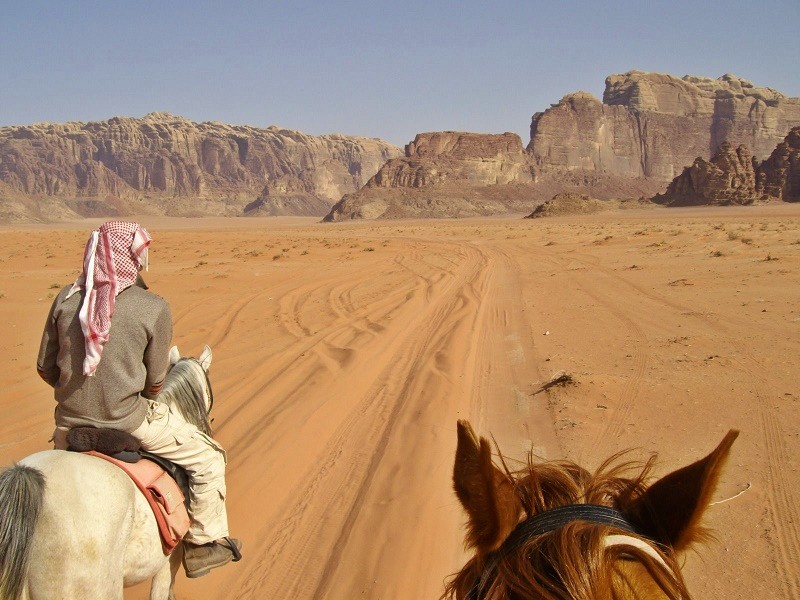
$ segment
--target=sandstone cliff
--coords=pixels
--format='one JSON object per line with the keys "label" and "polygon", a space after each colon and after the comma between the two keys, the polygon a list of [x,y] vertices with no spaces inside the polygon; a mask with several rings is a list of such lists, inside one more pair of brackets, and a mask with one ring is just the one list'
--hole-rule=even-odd
{"label": "sandstone cliff", "polygon": [[524,150],[520,138],[515,134],[481,134],[457,132],[420,133],[405,149],[405,156],[387,162],[361,191],[343,197],[325,218],[326,221],[381,218],[435,218],[481,216],[530,212],[532,208],[559,193],[580,193],[589,190],[594,197],[599,199],[649,197],[664,187],[662,183],[639,177],[622,177],[603,172],[586,170],[567,171],[557,174],[539,173],[531,154]]}
{"label": "sandstone cliff", "polygon": [[456,182],[474,185],[489,185],[533,182],[531,166],[519,136],[512,133],[496,134],[482,134],[459,132],[435,132],[418,134],[413,141],[406,146],[404,157],[395,159],[385,164],[366,185],[374,187],[400,187],[419,188],[449,182]]}
{"label": "sandstone cliff", "polygon": [[[635,72],[608,76],[602,102],[584,91],[571,94],[532,118],[530,143],[525,149],[518,135],[456,132],[421,133],[406,148],[403,156],[399,149],[379,140],[336,135],[314,136],[273,127],[266,129],[197,122],[157,112],[140,119],[116,118],[104,122],[52,124],[0,128],[0,219],[36,219],[152,213],[178,215],[324,215],[331,221],[356,218],[441,217],[526,213],[557,193],[583,193],[602,200],[652,197],[689,166],[686,176],[671,187],[674,202],[746,202],[747,195],[797,199],[797,141],[788,139],[769,164],[755,175],[756,192],[752,192],[752,163],[730,152],[743,145],[757,162],[766,158],[793,127],[800,126],[800,101],[728,74],[714,79]],[[712,158],[721,147],[727,164]]]}
{"label": "sandstone cliff", "polygon": [[732,75],[725,75],[716,80],[689,76],[678,78],[670,75],[632,71],[626,74],[608,76],[602,103],[589,93],[580,92],[566,96],[557,104],[533,116],[529,149],[540,175],[556,176],[566,171],[604,172],[610,175],[635,178],[642,177],[663,182],[669,182],[698,156],[708,160],[723,143],[747,146],[758,160],[765,159],[791,128],[800,124],[800,99],[786,97],[773,89],[755,87],[752,83]]}
{"label": "sandstone cliff", "polygon": [[389,160],[357,193],[344,196],[324,219],[330,221],[364,218],[435,217],[459,217],[487,215],[525,210],[530,204],[531,185],[534,180],[531,163],[518,135],[512,133],[496,134],[482,134],[446,131],[419,134],[405,147],[405,157]]}
{"label": "sandstone cliff", "polygon": [[[800,125],[800,101],[728,74],[716,79],[635,72],[607,77],[603,102],[585,92],[571,93],[545,111],[533,115],[530,142],[524,151],[516,134],[488,135],[448,132],[419,134],[406,148],[405,156],[386,163],[361,191],[343,197],[325,219],[467,216],[528,211],[558,193],[587,193],[597,199],[649,198],[661,190],[690,164],[693,169],[673,188],[675,202],[744,202],[754,191],[754,168],[749,156],[730,181],[724,181],[729,171],[718,161],[733,160],[728,150],[744,144],[758,161],[766,157],[793,126]],[[708,161],[726,143],[722,158]],[[706,190],[698,196],[693,181]]]}
{"label": "sandstone cliff", "polygon": [[0,127],[0,198],[7,204],[24,204],[27,210],[4,211],[27,214],[29,218],[42,218],[35,206],[40,203],[62,205],[66,214],[107,215],[131,213],[236,215],[250,202],[250,210],[259,214],[323,214],[344,194],[359,189],[385,161],[401,154],[399,149],[381,140],[338,135],[314,136],[275,127],[264,129],[211,122],[199,123],[164,113],[153,113],[141,119],[119,117],[101,122]]}

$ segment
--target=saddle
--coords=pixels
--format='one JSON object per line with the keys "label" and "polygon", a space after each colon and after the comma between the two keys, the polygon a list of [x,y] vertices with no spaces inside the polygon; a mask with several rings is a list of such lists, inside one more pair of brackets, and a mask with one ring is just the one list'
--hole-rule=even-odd
{"label": "saddle", "polygon": [[168,460],[141,449],[139,441],[128,433],[116,430],[88,427],[77,427],[70,430],[67,436],[68,450],[84,453],[101,458],[114,464],[126,472],[144,496],[153,511],[159,528],[164,554],[169,555],[180,542],[189,529],[190,519],[188,515],[186,499],[189,495],[188,486],[188,478],[182,468]]}

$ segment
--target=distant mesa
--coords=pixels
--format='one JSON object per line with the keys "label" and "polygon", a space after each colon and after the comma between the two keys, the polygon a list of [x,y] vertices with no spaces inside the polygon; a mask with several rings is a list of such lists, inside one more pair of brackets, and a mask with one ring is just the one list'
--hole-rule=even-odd
{"label": "distant mesa", "polygon": [[0,219],[35,220],[131,214],[161,214],[183,216],[219,215],[232,216],[250,212],[256,214],[311,214],[322,217],[343,194],[359,189],[387,160],[400,155],[402,150],[382,140],[340,135],[312,136],[300,132],[272,127],[265,129],[212,122],[199,123],[167,113],[151,113],[142,118],[115,117],[106,121],[84,123],[40,124],[0,127]]}
{"label": "distant mesa", "polygon": [[325,218],[326,222],[368,218],[413,218],[483,216],[524,210],[531,205],[530,188],[534,181],[533,168],[518,135],[511,133],[489,134],[446,131],[419,134],[405,147],[405,156],[393,159],[384,164],[362,189],[341,199]]}
{"label": "distant mesa", "polygon": [[597,200],[649,198],[657,196],[667,205],[745,203],[764,197],[795,201],[798,194],[796,137],[786,135],[800,124],[800,101],[728,73],[716,79],[632,71],[607,77],[602,101],[585,92],[574,92],[532,117],[528,146],[514,133],[487,134],[447,131],[420,133],[403,150],[381,140],[341,135],[314,136],[273,126],[265,129],[212,122],[200,123],[166,113],[151,113],[142,118],[117,117],[103,122],[0,127],[0,220],[40,220],[127,214],[206,215],[285,215],[324,216],[324,220],[463,217],[489,215],[525,215],[557,194],[583,194]]}

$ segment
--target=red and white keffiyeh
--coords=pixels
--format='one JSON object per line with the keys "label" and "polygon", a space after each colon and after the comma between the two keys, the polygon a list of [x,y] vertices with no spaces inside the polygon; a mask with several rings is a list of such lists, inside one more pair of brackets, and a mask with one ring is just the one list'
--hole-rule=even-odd
{"label": "red and white keffiyeh", "polygon": [[83,373],[87,376],[93,375],[99,363],[104,345],[108,340],[111,323],[115,308],[115,299],[118,294],[135,283],[139,269],[148,267],[148,248],[151,242],[149,233],[137,223],[110,221],[93,231],[85,247],[82,273],[76,280],[66,298],[84,288],[85,294],[79,313],[79,318],[85,341],[86,356],[83,365]]}

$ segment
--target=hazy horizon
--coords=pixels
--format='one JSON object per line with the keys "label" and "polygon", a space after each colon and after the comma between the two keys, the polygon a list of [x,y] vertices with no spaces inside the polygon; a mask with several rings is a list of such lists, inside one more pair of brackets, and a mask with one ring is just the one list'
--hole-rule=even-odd
{"label": "hazy horizon", "polygon": [[791,96],[800,96],[800,76],[793,65],[800,56],[800,39],[794,28],[800,20],[800,3],[783,1],[735,5],[695,4],[683,1],[664,6],[623,2],[608,6],[578,3],[565,6],[536,2],[407,2],[402,5],[359,1],[340,4],[231,2],[223,6],[208,2],[138,3],[92,2],[33,2],[7,6],[0,28],[4,68],[0,73],[0,125],[24,125],[36,122],[101,121],[117,116],[142,117],[151,112],[167,112],[200,122],[214,121],[265,128],[272,125],[316,135],[335,133],[380,138],[402,147],[421,132],[451,130],[490,133],[515,132],[527,143],[531,116],[579,89],[601,98],[607,75],[635,70],[716,78],[728,72]]}

